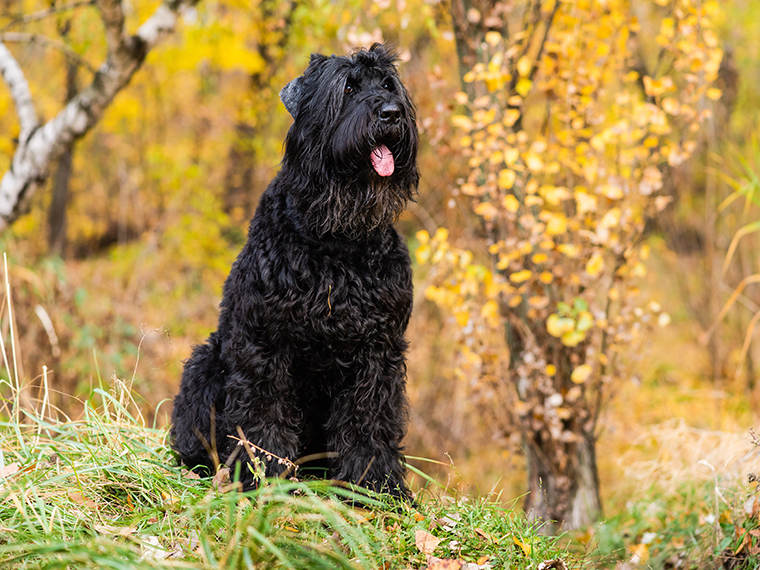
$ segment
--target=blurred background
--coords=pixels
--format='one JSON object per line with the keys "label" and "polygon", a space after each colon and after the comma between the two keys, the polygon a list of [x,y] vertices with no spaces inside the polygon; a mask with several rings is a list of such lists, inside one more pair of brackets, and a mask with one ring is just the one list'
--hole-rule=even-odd
{"label": "blurred background", "polygon": [[[186,357],[215,327],[222,284],[246,237],[247,224],[263,191],[276,172],[290,118],[278,98],[280,88],[304,70],[311,52],[342,54],[377,41],[397,46],[400,72],[418,108],[421,139],[419,197],[397,224],[415,251],[440,227],[448,228],[447,241],[488,262],[489,212],[477,208],[462,187],[472,176],[474,151],[462,140],[464,120],[484,107],[477,81],[465,74],[490,61],[501,38],[485,38],[494,14],[518,30],[534,9],[538,20],[559,6],[569,18],[576,9],[614,19],[618,11],[634,22],[638,47],[620,61],[630,70],[656,79],[657,55],[645,53],[674,21],[681,26],[690,11],[709,4],[710,26],[722,56],[710,88],[709,111],[684,160],[665,160],[659,193],[674,200],[655,215],[647,215],[636,242],[647,247],[646,269],[634,277],[642,298],[669,315],[621,355],[621,371],[605,393],[595,430],[602,500],[608,513],[621,509],[636,490],[655,482],[676,485],[681,476],[712,478],[711,469],[731,465],[752,447],[747,431],[757,420],[760,391],[756,381],[760,347],[753,328],[760,306],[760,290],[750,282],[739,290],[742,280],[760,272],[757,195],[760,160],[757,132],[760,97],[760,4],[751,0],[726,2],[648,1],[629,4],[621,1],[447,3],[434,0],[262,0],[254,2],[206,0],[184,14],[176,33],[152,51],[129,85],[118,94],[97,126],[63,155],[26,214],[0,235],[0,248],[8,257],[17,358],[29,405],[36,400],[46,365],[59,414],[74,417],[93,388],[118,378],[130,384],[148,422],[166,425]],[[433,459],[441,464],[411,461],[449,486],[471,493],[500,493],[503,501],[518,499],[528,490],[521,441],[498,421],[512,403],[475,391],[473,377],[462,372],[461,349],[467,333],[453,315],[425,294],[440,276],[414,254],[417,296],[409,336],[408,392],[411,405],[407,455]],[[22,19],[51,5],[37,0],[1,0],[0,33],[28,77],[40,117],[49,119],[90,80],[106,51],[99,14],[88,3],[32,21]],[[8,170],[20,128],[9,93],[0,82],[0,173]],[[155,1],[135,0],[126,4],[127,28],[134,29],[159,5]],[[640,85],[641,92],[659,102],[651,85]],[[1,322],[7,340],[9,323],[7,308]],[[562,45],[550,53],[562,59]]]}

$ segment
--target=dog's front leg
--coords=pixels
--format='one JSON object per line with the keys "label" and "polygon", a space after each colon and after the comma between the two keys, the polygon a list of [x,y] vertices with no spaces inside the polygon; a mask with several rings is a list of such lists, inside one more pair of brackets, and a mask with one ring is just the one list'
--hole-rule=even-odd
{"label": "dog's front leg", "polygon": [[227,385],[225,428],[228,438],[226,458],[230,468],[237,462],[241,463],[240,478],[246,489],[255,486],[256,461],[262,466],[267,477],[275,477],[287,470],[300,455],[303,426],[303,413],[297,390],[290,373],[290,361],[281,354],[277,355],[268,351],[265,357],[252,359],[247,369],[232,374]]}
{"label": "dog's front leg", "polygon": [[329,449],[337,454],[333,468],[333,478],[358,484],[376,491],[385,491],[397,496],[408,497],[409,493],[403,478],[404,472],[402,449],[402,440],[405,434],[407,419],[407,404],[405,390],[406,368],[402,349],[393,350],[375,344],[359,354],[352,362],[353,382],[334,398],[326,427]]}

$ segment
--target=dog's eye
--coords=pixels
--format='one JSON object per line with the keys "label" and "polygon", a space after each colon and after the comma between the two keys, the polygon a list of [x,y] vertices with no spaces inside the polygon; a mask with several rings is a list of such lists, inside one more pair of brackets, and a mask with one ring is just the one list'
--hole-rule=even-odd
{"label": "dog's eye", "polygon": [[348,84],[347,83],[344,89],[344,93],[347,95],[353,93],[354,89],[354,88],[352,85]]}
{"label": "dog's eye", "polygon": [[389,91],[393,91],[395,90],[395,86],[393,82],[389,79],[388,79],[384,81],[382,86],[385,90]]}

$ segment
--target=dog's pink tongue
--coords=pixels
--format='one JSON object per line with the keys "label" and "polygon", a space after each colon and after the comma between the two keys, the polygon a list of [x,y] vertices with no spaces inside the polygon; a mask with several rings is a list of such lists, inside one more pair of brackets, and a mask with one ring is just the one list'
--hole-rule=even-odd
{"label": "dog's pink tongue", "polygon": [[386,145],[381,145],[381,146],[374,148],[371,153],[371,162],[378,175],[385,177],[392,175],[395,168],[395,164],[393,155]]}

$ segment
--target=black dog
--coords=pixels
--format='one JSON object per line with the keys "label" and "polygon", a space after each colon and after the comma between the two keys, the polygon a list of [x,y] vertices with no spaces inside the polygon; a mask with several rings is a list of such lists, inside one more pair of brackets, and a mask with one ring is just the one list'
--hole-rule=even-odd
{"label": "black dog", "polygon": [[[287,136],[281,170],[263,195],[249,229],[248,240],[225,283],[217,329],[203,345],[196,346],[185,366],[180,391],[174,402],[172,444],[184,464],[213,472],[217,462],[241,462],[240,477],[246,489],[254,485],[250,449],[266,464],[266,476],[277,476],[286,470],[286,463],[314,453],[329,457],[329,477],[406,497],[401,441],[406,429],[405,354],[407,343],[404,336],[412,308],[412,280],[408,247],[392,225],[417,190],[419,176],[416,161],[418,137],[414,107],[395,69],[396,55],[377,43],[368,50],[358,50],[349,57],[313,55],[304,74],[286,86],[279,95],[295,120]],[[254,447],[246,450],[238,444],[240,432]]]}

